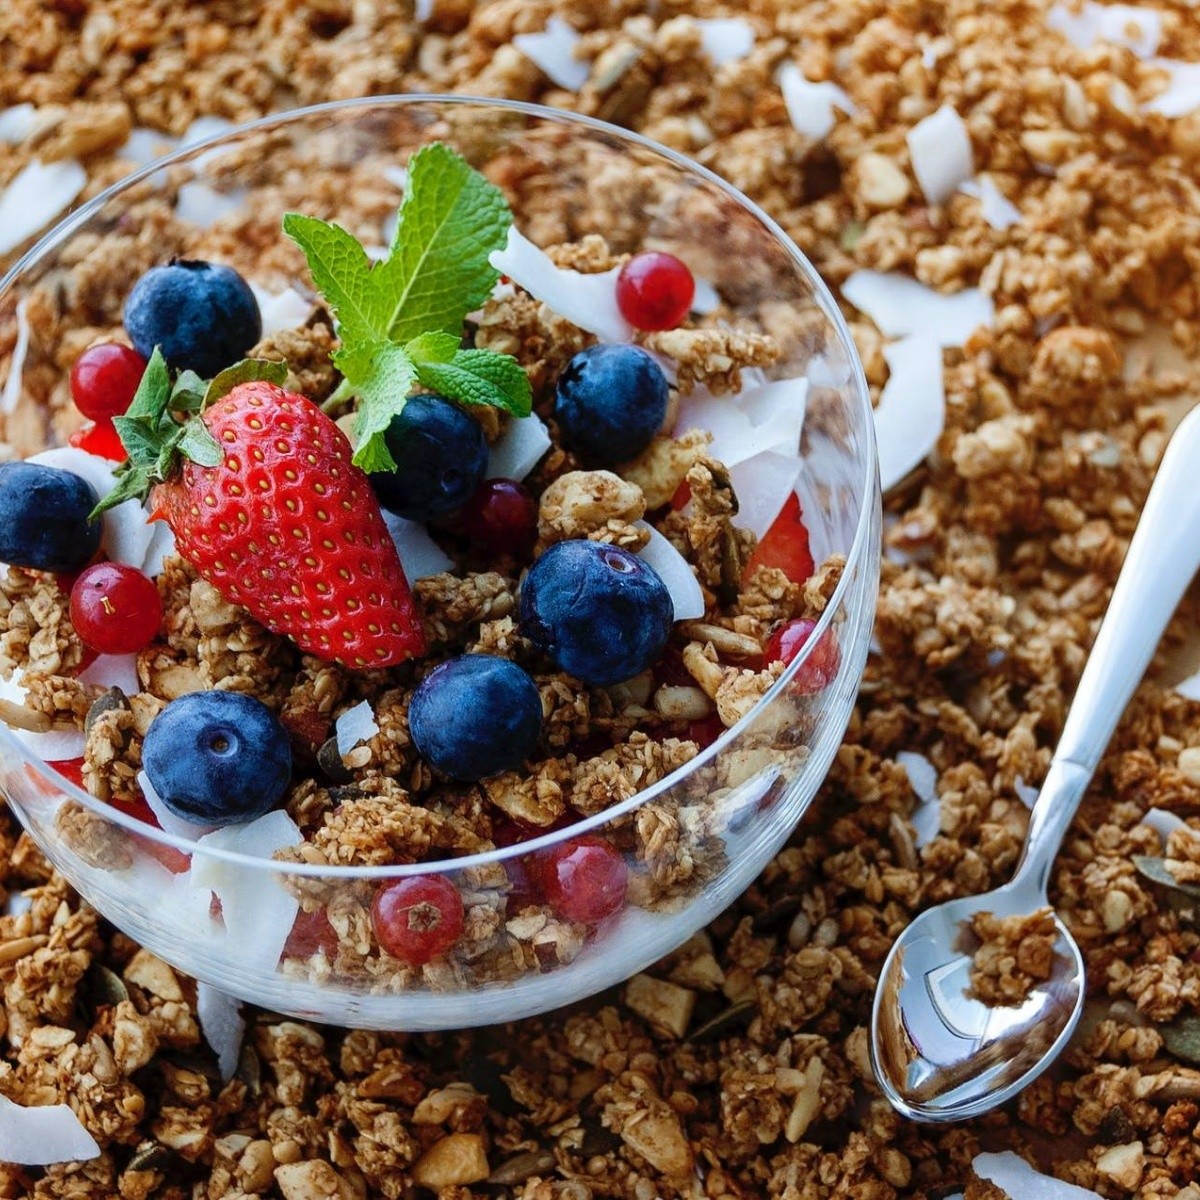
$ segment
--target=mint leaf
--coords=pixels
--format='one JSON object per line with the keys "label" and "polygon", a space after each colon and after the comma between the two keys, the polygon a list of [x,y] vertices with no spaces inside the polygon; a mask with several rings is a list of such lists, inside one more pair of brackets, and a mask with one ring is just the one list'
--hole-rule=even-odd
{"label": "mint leaf", "polygon": [[338,366],[345,370],[348,378],[358,377],[357,389],[361,400],[354,431],[358,445],[352,461],[366,472],[395,470],[396,464],[386,446],[384,435],[393,418],[401,411],[416,380],[416,369],[402,346],[386,341],[379,341],[369,348],[361,347],[349,356],[338,355]]}
{"label": "mint leaf", "polygon": [[204,391],[202,407],[206,408],[243,383],[259,381],[269,382],[281,386],[287,379],[288,367],[286,362],[260,359],[244,359],[218,373]]}
{"label": "mint leaf", "polygon": [[155,346],[134,396],[125,414],[127,418],[147,420],[153,428],[166,412],[170,402],[172,390],[170,375],[160,349]]}
{"label": "mint leaf", "polygon": [[532,392],[527,376],[516,360],[510,356],[483,350],[458,350],[450,362],[418,361],[416,365],[418,378],[423,386],[462,403],[493,405],[519,418],[528,417],[532,410]]}
{"label": "mint leaf", "polygon": [[414,363],[430,362],[439,363],[449,363],[460,348],[462,338],[452,334],[437,332],[430,332],[413,339],[406,344],[405,350]]}
{"label": "mint leaf", "polygon": [[390,302],[385,336],[401,344],[432,330],[460,335],[464,316],[485,302],[500,275],[489,261],[489,254],[504,247],[512,219],[504,194],[451,149],[437,142],[417,150],[408,163],[409,178],[389,259],[378,265],[372,275]]}
{"label": "mint leaf", "polygon": [[217,467],[224,461],[224,453],[220,445],[200,419],[196,417],[189,420],[181,428],[180,435],[171,448],[181,453],[190,460],[203,467]]}
{"label": "mint leaf", "polygon": [[304,252],[315,283],[332,308],[338,320],[343,343],[386,338],[391,313],[395,310],[388,303],[388,298],[364,249],[354,237],[339,226],[303,214],[289,213],[283,217],[283,230]]}

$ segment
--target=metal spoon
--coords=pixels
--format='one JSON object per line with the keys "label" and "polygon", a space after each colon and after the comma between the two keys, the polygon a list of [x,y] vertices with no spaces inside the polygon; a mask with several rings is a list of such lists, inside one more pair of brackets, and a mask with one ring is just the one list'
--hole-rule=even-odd
{"label": "metal spoon", "polygon": [[1151,659],[1163,631],[1197,568],[1200,551],[1200,409],[1195,409],[1181,422],[1163,457],[1043,785],[1034,805],[1024,852],[1011,882],[984,895],[958,899],[926,911],[902,932],[884,964],[874,1000],[871,1048],[875,1077],[895,1109],[917,1121],[946,1122],[977,1116],[1007,1101],[1044,1071],[1068,1043],[1083,1010],[1085,968],[1080,950],[1057,915],[1052,973],[1017,1007],[992,1007],[970,996],[971,918],[982,911],[1002,916],[1030,914],[1048,905],[1048,882],[1053,861],[1119,719]]}

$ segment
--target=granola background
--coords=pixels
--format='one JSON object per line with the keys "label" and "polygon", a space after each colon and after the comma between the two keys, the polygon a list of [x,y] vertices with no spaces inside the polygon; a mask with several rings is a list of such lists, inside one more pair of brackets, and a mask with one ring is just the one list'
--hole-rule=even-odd
{"label": "granola background", "polygon": [[[1062,1062],[1001,1114],[947,1130],[914,1126],[893,1115],[870,1083],[865,1030],[875,976],[891,940],[919,906],[997,885],[1013,867],[1028,816],[1018,789],[1040,780],[1171,424],[1199,398],[1200,113],[1172,120],[1141,112],[1162,74],[1108,43],[1078,51],[1047,29],[1044,3],[830,0],[746,5],[757,43],[747,58],[713,70],[691,17],[735,14],[717,4],[435,0],[424,26],[405,4],[366,0],[182,5],[161,0],[9,0],[0,16],[0,106],[32,100],[44,121],[30,140],[0,149],[0,184],[31,157],[80,156],[94,192],[123,173],[113,154],[133,125],[179,133],[199,114],[244,119],[303,102],[393,91],[440,90],[541,100],[628,124],[713,166],[778,218],[834,286],[859,267],[904,271],[944,291],[979,284],[996,299],[996,325],[946,355],[947,421],[935,461],[891,495],[877,640],[855,717],[827,784],[795,838],[739,903],[666,964],[583,1007],[503,1030],[429,1036],[354,1034],[253,1013],[240,1075],[224,1089],[196,1024],[194,988],[83,908],[8,819],[0,829],[0,879],[7,890],[36,886],[29,913],[0,919],[0,1091],[23,1103],[70,1102],[106,1152],[75,1170],[0,1168],[3,1197],[489,1197],[534,1200],[772,1195],[790,1200],[996,1194],[968,1172],[978,1149],[1013,1148],[1104,1196],[1200,1197],[1200,1054],[1178,1037],[1179,1021],[1200,1016],[1200,941],[1195,908],[1136,872],[1134,854],[1164,855],[1181,881],[1200,870],[1197,840],[1176,832],[1165,849],[1139,818],[1154,806],[1200,824],[1200,737],[1196,707],[1168,687],[1193,669],[1197,597],[1184,600],[1151,677],[1132,702],[1058,862],[1052,897],[1085,950],[1091,990],[1086,1024]],[[997,232],[967,196],[928,208],[913,177],[903,135],[943,102],[967,121],[977,162],[1024,211],[1021,224]],[[772,72],[789,58],[811,79],[835,78],[858,106],[819,146],[792,129]],[[554,13],[581,29],[592,76],[578,95],[555,88],[510,43]],[[918,851],[909,821],[917,802],[897,753],[924,752],[940,772],[941,835]],[[1200,19],[1189,4],[1162,2],[1164,57],[1200,60]],[[880,332],[847,307],[874,392],[887,380]],[[60,654],[52,612],[21,628],[49,629],[47,652]]]}

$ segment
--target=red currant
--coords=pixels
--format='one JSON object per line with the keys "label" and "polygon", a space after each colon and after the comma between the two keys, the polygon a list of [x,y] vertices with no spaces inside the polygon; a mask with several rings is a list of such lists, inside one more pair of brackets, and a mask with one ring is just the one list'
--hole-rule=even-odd
{"label": "red currant", "polygon": [[471,541],[478,546],[514,554],[526,553],[532,546],[536,534],[537,505],[532,495],[520,482],[498,478],[485,480],[463,509],[462,520],[464,530]]}
{"label": "red currant", "polygon": [[752,553],[744,569],[743,578],[747,580],[759,566],[778,568],[794,583],[802,584],[813,574],[814,566],[807,529],[804,524],[798,497],[792,492],[783,508]]}
{"label": "red currant", "polygon": [[127,452],[111,420],[90,423],[70,435],[69,442],[71,446],[82,449],[89,453],[117,462],[124,462],[127,458]]}
{"label": "red currant", "polygon": [[[822,637],[805,659],[793,683],[794,689],[802,694],[811,695],[821,692],[836,678],[840,663],[840,651],[834,634],[831,628]],[[765,663],[781,662],[786,666],[792,662],[806,645],[817,625],[812,620],[796,619],[779,626],[769,638],[764,654]]]}
{"label": "red currant", "polygon": [[619,271],[616,286],[616,297],[619,310],[626,320],[637,329],[649,331],[668,330],[676,327],[688,316],[695,293],[695,283],[691,272],[681,260],[668,253],[650,251],[634,255]]}
{"label": "red currant", "polygon": [[126,412],[140,383],[147,364],[145,359],[133,349],[115,342],[95,344],[85,350],[74,363],[70,375],[71,394],[77,408],[85,416],[97,422],[107,421]]}
{"label": "red currant", "polygon": [[135,568],[121,563],[103,562],[88,567],[76,579],[70,595],[70,616],[76,631],[85,644],[100,653],[117,654],[137,652],[149,644],[159,631],[163,613],[161,599],[154,583]]}
{"label": "red currant", "polygon": [[625,900],[628,872],[624,858],[610,843],[595,835],[586,835],[546,851],[541,857],[538,871],[539,881],[547,900],[560,916],[567,920],[592,925],[618,912]]}
{"label": "red currant", "polygon": [[338,937],[329,920],[325,909],[321,908],[310,913],[302,909],[298,911],[283,950],[283,957],[308,959],[323,949],[329,960],[337,954]]}
{"label": "red currant", "polygon": [[454,884],[440,874],[405,878],[381,887],[372,903],[372,923],[377,940],[388,954],[413,966],[420,966],[448,951],[462,934],[464,920],[464,908],[461,896]]}

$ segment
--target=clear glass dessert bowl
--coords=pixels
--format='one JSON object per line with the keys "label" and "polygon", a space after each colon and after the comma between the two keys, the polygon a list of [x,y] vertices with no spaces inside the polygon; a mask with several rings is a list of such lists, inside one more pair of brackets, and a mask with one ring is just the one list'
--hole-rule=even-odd
{"label": "clear glass dessert bowl", "polygon": [[[47,763],[68,757],[50,733],[0,727],[0,785],[10,806],[56,868],[107,919],[170,964],[224,992],[274,1010],[348,1026],[417,1030],[462,1027],[522,1018],[585,998],[642,970],[680,946],[741,894],[784,843],[818,790],[846,728],[868,651],[878,577],[880,506],[870,399],[847,326],[814,269],[771,219],[721,179],[688,160],[626,131],[567,113],[502,101],[410,96],[335,103],[267,118],[153,162],[77,210],[32,248],[0,282],[0,331],[18,329],[29,312],[53,310],[63,338],[29,340],[23,371],[44,398],[64,394],[71,360],[89,341],[118,328],[135,261],[169,219],[171,253],[230,262],[255,286],[268,327],[306,318],[314,290],[302,258],[281,231],[283,213],[298,209],[338,220],[339,199],[352,196],[357,236],[386,244],[411,153],[434,140],[446,143],[503,189],[523,236],[543,247],[601,234],[614,254],[666,250],[686,262],[699,280],[696,324],[773,335],[781,348],[773,364],[742,373],[741,393],[779,383],[804,403],[790,442],[748,446],[729,472],[745,526],[762,534],[786,496],[798,495],[815,562],[835,565],[817,625],[775,684],[697,755],[649,787],[574,822],[466,857],[392,865],[331,865],[298,851],[282,862],[270,855],[289,844],[282,813],[272,814],[243,839],[235,827],[201,841],[173,835],[85,792]],[[442,878],[463,899],[464,932],[449,952],[424,966],[406,965],[382,952],[372,932],[371,901],[385,885],[416,876]],[[580,844],[599,838],[625,861],[625,896],[616,911],[598,922],[547,903],[536,882]],[[32,417],[27,403],[20,414],[26,443],[31,419],[44,425],[44,447],[61,444],[68,429],[53,405]],[[694,426],[721,409],[692,395],[667,420]],[[650,703],[651,682],[634,680],[616,690],[623,705]],[[566,307],[591,303],[581,291]]]}

